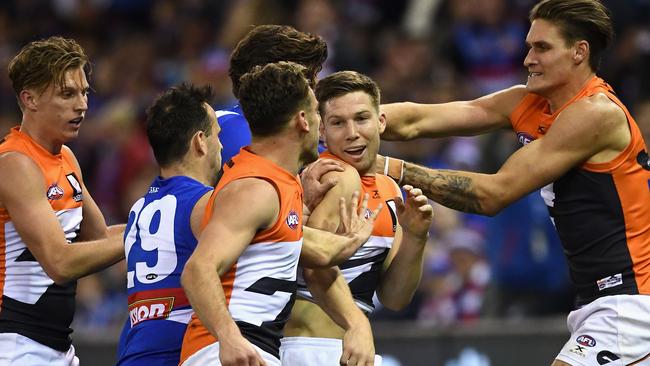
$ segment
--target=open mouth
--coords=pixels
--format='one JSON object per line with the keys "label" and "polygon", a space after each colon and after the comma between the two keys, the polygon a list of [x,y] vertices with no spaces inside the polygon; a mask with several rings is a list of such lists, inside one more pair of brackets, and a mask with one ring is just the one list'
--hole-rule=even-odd
{"label": "open mouth", "polygon": [[352,147],[344,150],[346,154],[348,154],[354,156],[361,156],[364,152],[366,150],[366,146],[360,146],[356,147]]}
{"label": "open mouth", "polygon": [[542,75],[542,73],[536,72],[529,72],[528,76],[529,78],[532,77],[538,77]]}
{"label": "open mouth", "polygon": [[70,121],[68,122],[76,126],[80,125],[84,118],[85,117],[81,116]]}

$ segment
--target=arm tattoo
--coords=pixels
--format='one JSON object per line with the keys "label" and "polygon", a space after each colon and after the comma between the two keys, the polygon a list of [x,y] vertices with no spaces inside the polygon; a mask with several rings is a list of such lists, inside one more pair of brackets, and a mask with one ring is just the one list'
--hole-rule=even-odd
{"label": "arm tattoo", "polygon": [[472,213],[482,213],[482,208],[474,189],[473,183],[471,178],[466,176],[460,175],[455,171],[430,169],[410,163],[405,163],[402,183],[411,185],[421,189],[428,198],[443,205],[456,210]]}

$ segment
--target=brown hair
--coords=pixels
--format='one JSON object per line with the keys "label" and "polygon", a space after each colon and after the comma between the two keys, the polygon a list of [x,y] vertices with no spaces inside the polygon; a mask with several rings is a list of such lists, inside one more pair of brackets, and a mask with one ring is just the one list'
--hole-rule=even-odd
{"label": "brown hair", "polygon": [[327,57],[327,46],[324,40],[319,36],[301,32],[289,26],[283,25],[260,25],[252,29],[237,45],[231,55],[229,73],[232,83],[232,90],[235,97],[239,99],[240,89],[240,77],[254,67],[281,61],[290,61],[305,66],[307,70],[306,74],[309,81],[313,82]]}
{"label": "brown hair", "polygon": [[47,39],[32,42],[23,47],[19,53],[9,63],[8,70],[14,91],[18,97],[22,90],[33,88],[39,93],[43,91],[53,83],[62,88],[65,84],[65,72],[71,69],[82,67],[87,74],[91,72],[89,61],[82,47],[74,40],[55,36]]}
{"label": "brown hair", "polygon": [[605,6],[598,0],[543,0],[534,6],[529,17],[531,22],[536,19],[543,19],[552,22],[558,26],[568,45],[580,40],[585,40],[589,43],[590,51],[589,65],[593,71],[597,71],[603,54],[612,41],[614,32],[609,12]]}
{"label": "brown hair", "polygon": [[255,66],[252,70],[241,77],[240,96],[240,104],[254,136],[270,136],[283,129],[287,121],[302,108],[309,106],[309,82],[305,75],[306,67],[292,62],[279,62],[260,66]]}
{"label": "brown hair", "polygon": [[334,73],[319,81],[315,88],[315,93],[319,103],[319,112],[324,115],[324,105],[328,100],[350,93],[358,91],[364,92],[370,96],[374,108],[379,112],[380,98],[380,89],[376,83],[369,77],[356,71],[342,71]]}

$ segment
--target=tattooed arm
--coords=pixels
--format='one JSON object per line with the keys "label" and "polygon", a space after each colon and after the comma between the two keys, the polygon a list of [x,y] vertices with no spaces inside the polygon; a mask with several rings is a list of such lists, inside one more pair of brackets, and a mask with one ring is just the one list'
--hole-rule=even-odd
{"label": "tattooed arm", "polygon": [[560,114],[545,137],[533,141],[515,152],[495,174],[483,174],[459,171],[431,169],[405,162],[402,183],[411,185],[421,188],[424,194],[434,201],[456,210],[493,216],[506,206],[536,189],[555,181],[571,169],[579,166],[586,161],[600,163],[610,161],[626,147],[630,139],[624,116],[620,109],[602,97],[595,96],[575,103]]}

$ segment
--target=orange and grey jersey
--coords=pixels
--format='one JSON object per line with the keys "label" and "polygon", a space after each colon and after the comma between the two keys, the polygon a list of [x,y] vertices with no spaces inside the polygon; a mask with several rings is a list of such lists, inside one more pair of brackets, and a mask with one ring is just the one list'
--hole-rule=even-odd
{"label": "orange and grey jersey", "polygon": [[[301,183],[297,176],[290,173],[269,160],[254,154],[245,148],[224,166],[224,171],[213,193],[213,197],[232,181],[244,178],[258,178],[268,182],[276,189],[280,205],[277,222],[271,227],[257,232],[250,244],[241,254],[235,263],[221,278],[223,288],[229,312],[245,338],[255,345],[279,359],[279,348],[283,329],[295,300],[297,267],[303,240],[302,220],[303,194]],[[202,348],[218,341],[205,327],[197,316],[193,315],[184,337],[181,355],[181,363]],[[218,207],[213,207],[213,198],[207,206],[203,222],[204,226]],[[253,207],[241,207],[244,211],[256,209]]]}
{"label": "orange and grey jersey", "polygon": [[[380,212],[375,222],[372,234],[366,243],[361,246],[353,256],[339,266],[343,276],[348,283],[353,297],[356,303],[364,312],[369,313],[374,310],[373,297],[381,279],[384,263],[393,244],[397,223],[396,207],[394,201],[395,197],[401,196],[401,192],[392,179],[384,175],[378,174],[371,176],[361,176],[362,194],[368,193],[369,197],[367,215],[381,203],[384,207]],[[298,292],[299,297],[312,301],[313,299],[299,271]],[[320,157],[342,160],[328,152],[323,152]]]}
{"label": "orange and grey jersey", "polygon": [[[70,327],[75,309],[76,280],[61,287],[54,283],[34,257],[16,230],[9,213],[6,209],[0,207],[0,292],[2,296],[0,303],[0,333],[18,333],[59,351],[67,351],[71,343],[70,335],[73,331]],[[68,243],[72,243],[78,235],[82,218],[83,193],[81,188],[80,173],[74,161],[74,157],[65,148],[59,155],[53,155],[25,134],[14,127],[0,144],[0,153],[15,152],[23,154],[31,158],[41,170],[44,178],[43,194],[48,200],[63,230]]]}
{"label": "orange and grey jersey", "polygon": [[559,114],[568,106],[581,99],[602,92],[625,113],[632,139],[627,147],[611,161],[606,163],[584,163],[570,170],[557,180],[543,188],[541,192],[560,237],[569,264],[572,280],[577,288],[577,305],[583,305],[603,296],[622,294],[650,294],[650,165],[647,148],[637,125],[627,109],[618,99],[611,87],[598,77],[594,77],[568,102],[558,110],[551,114],[547,100],[534,94],[527,95],[509,117],[522,145],[543,137]]}

